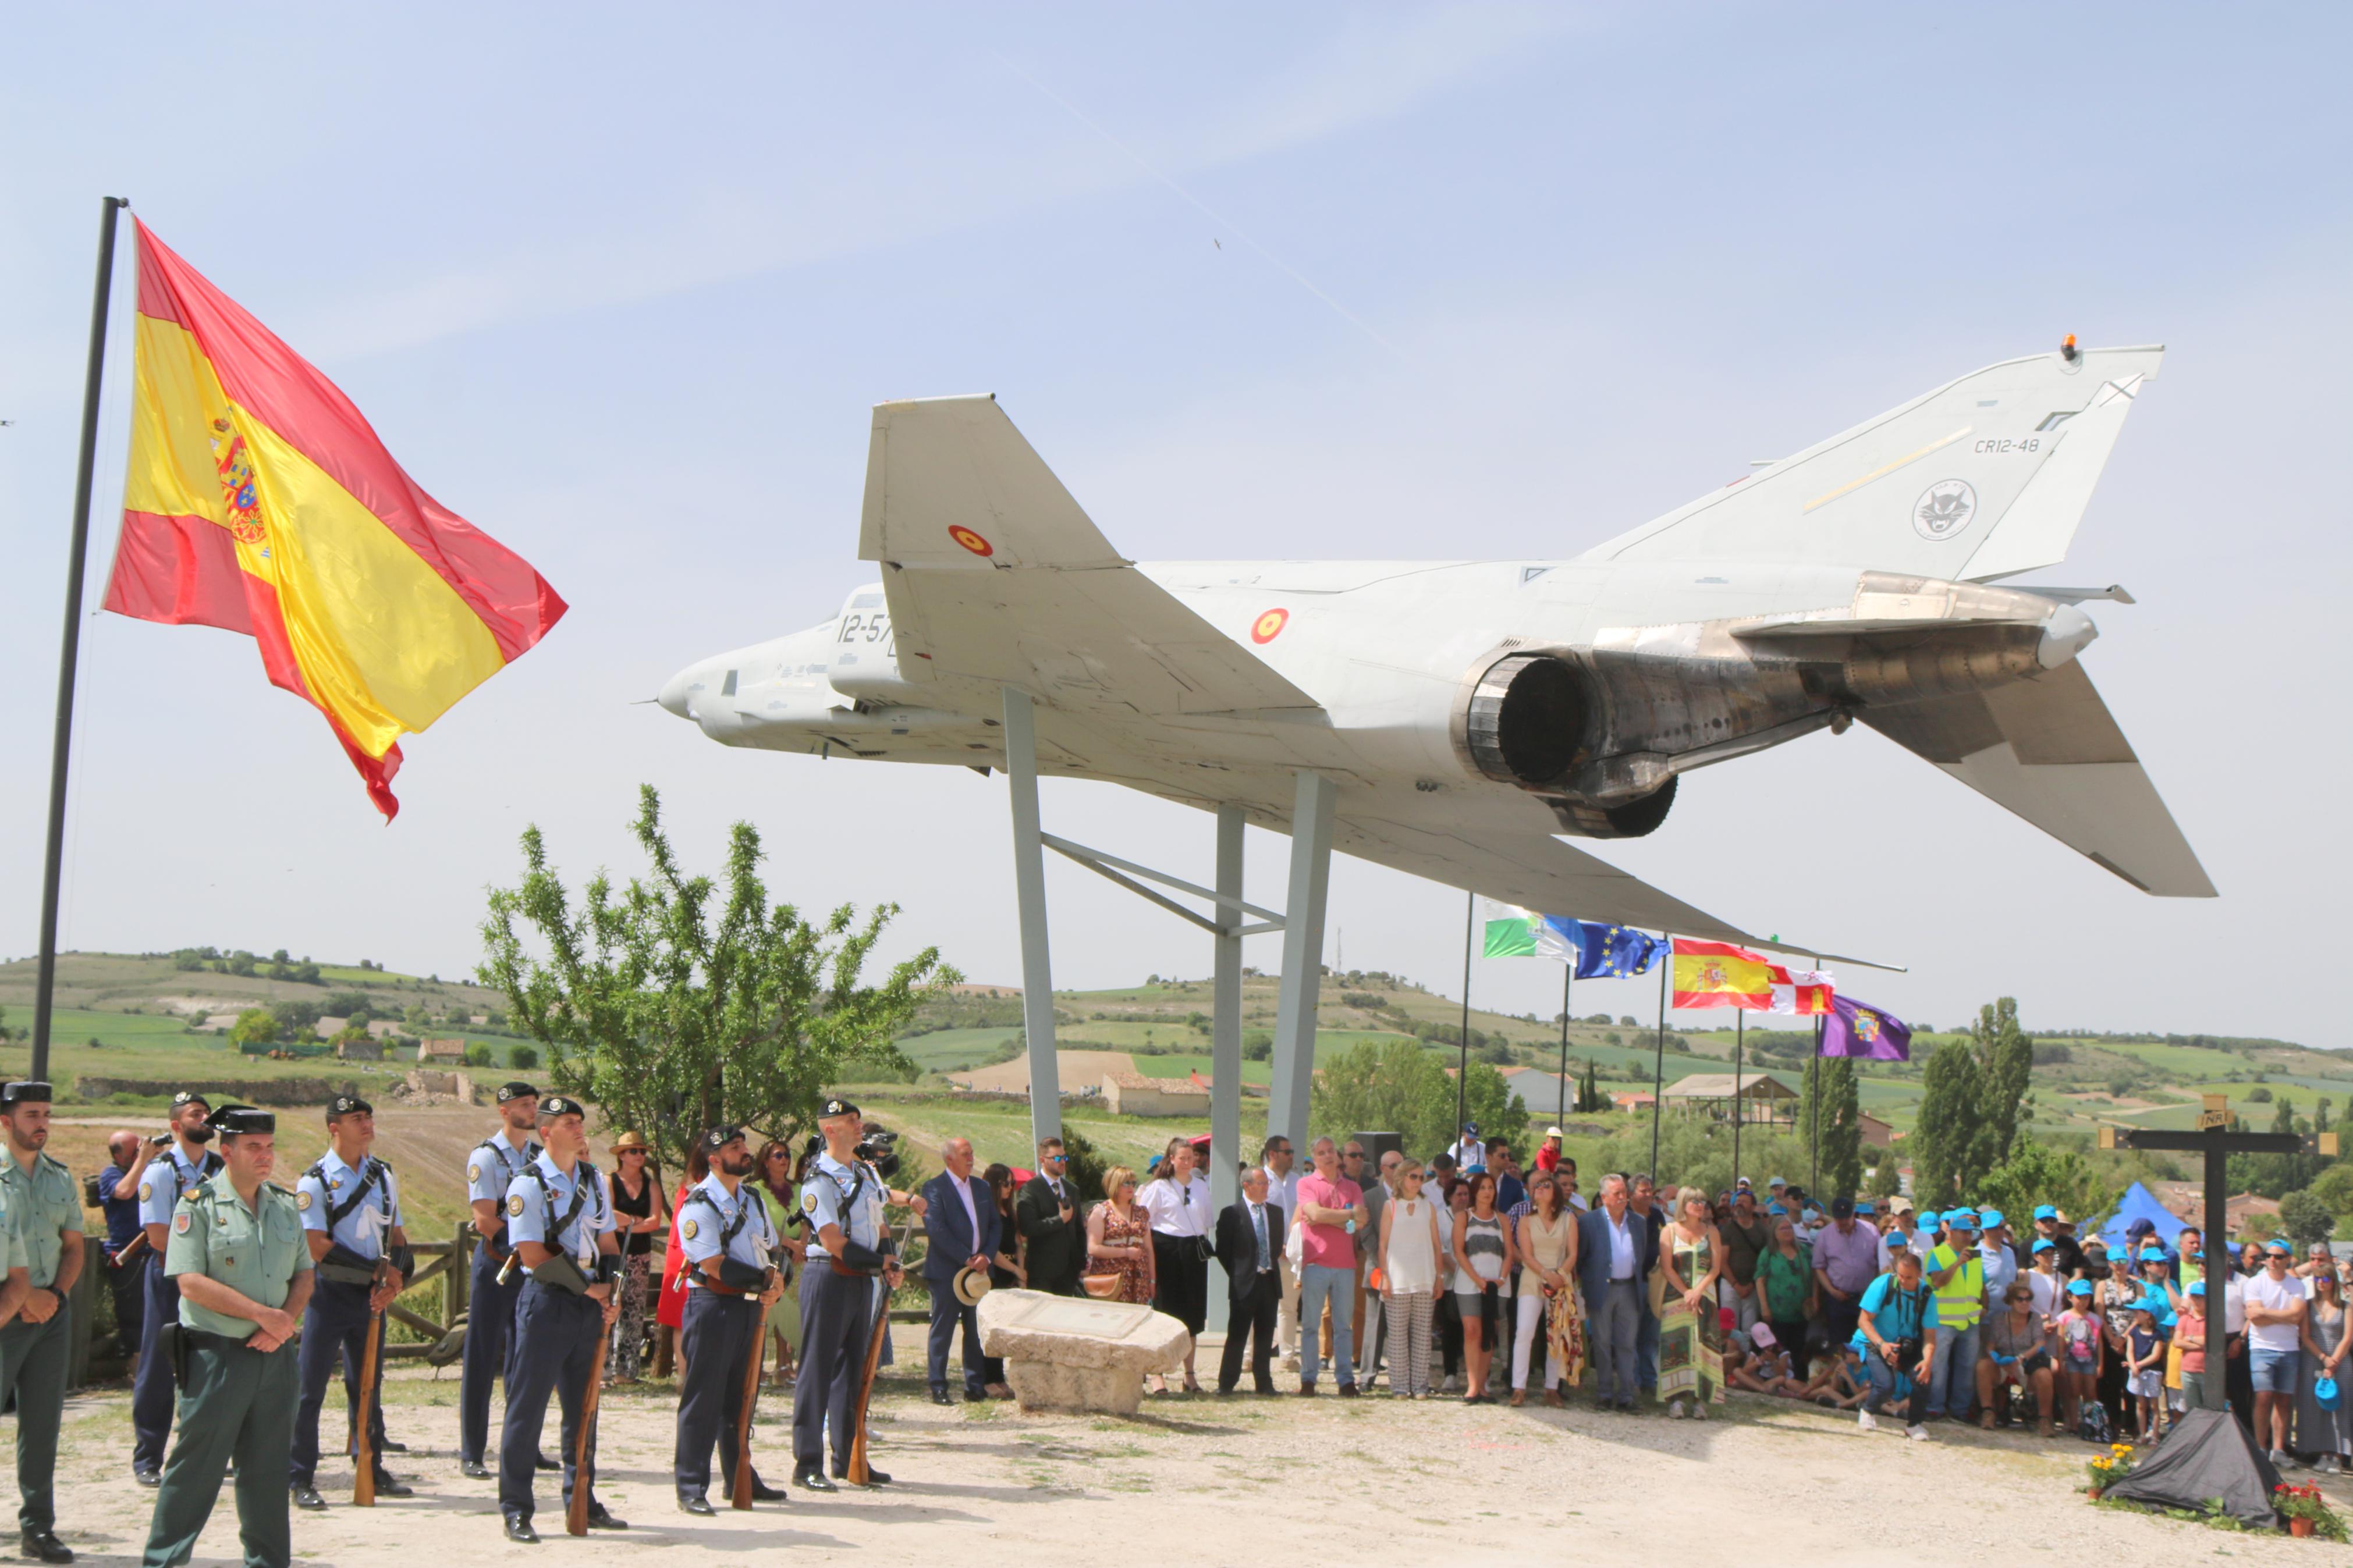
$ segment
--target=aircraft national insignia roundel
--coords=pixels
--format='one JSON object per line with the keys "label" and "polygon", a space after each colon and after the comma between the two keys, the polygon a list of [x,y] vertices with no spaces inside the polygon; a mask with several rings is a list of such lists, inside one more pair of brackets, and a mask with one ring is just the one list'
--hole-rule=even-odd
{"label": "aircraft national insignia roundel", "polygon": [[1264,612],[1253,622],[1250,634],[1253,642],[1261,645],[1269,643],[1284,629],[1288,620],[1288,610],[1274,607]]}
{"label": "aircraft national insignia roundel", "polygon": [[951,538],[963,548],[984,559],[993,555],[993,547],[987,540],[972,530],[960,525],[950,525],[947,531]]}

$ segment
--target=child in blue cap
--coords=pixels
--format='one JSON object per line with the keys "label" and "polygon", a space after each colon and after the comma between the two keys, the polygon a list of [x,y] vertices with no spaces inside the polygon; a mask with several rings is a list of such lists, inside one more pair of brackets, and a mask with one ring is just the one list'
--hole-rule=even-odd
{"label": "child in blue cap", "polygon": [[2063,1420],[2070,1430],[2078,1428],[2084,1401],[2096,1401],[2104,1350],[2101,1321],[2093,1310],[2091,1281],[2076,1279],[2067,1286],[2067,1307],[2053,1326],[2059,1351],[2057,1383]]}
{"label": "child in blue cap", "polygon": [[2133,1402],[2139,1440],[2146,1445],[2158,1440],[2162,1395],[2160,1363],[2164,1352],[2156,1326],[2158,1302],[2146,1295],[2134,1304],[2126,1337],[2126,1386]]}

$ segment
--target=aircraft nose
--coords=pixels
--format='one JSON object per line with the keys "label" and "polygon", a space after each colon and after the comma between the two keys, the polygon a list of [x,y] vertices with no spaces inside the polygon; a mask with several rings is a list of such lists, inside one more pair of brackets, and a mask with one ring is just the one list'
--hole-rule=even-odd
{"label": "aircraft nose", "polygon": [[675,716],[691,720],[694,716],[691,704],[691,694],[700,686],[699,667],[690,667],[673,675],[663,686],[658,697],[659,704]]}

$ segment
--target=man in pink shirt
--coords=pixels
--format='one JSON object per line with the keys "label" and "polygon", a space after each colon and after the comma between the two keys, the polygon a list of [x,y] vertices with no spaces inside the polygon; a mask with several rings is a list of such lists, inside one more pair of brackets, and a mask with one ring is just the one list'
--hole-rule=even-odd
{"label": "man in pink shirt", "polygon": [[[1299,1321],[1304,1326],[1317,1323],[1327,1301],[1332,1305],[1333,1356],[1341,1396],[1353,1398],[1358,1393],[1353,1369],[1353,1313],[1357,1237],[1369,1230],[1369,1213],[1359,1184],[1339,1173],[1339,1159],[1334,1140],[1322,1136],[1312,1144],[1313,1173],[1299,1181],[1296,1194],[1296,1222],[1302,1228],[1302,1270]],[[1320,1362],[1318,1335],[1312,1330],[1302,1333],[1302,1394],[1313,1396]]]}

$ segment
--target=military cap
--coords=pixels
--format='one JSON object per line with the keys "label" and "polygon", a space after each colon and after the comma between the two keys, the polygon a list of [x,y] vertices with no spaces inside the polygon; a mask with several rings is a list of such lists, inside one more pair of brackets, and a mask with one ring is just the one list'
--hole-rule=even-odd
{"label": "military cap", "polygon": [[193,1090],[185,1089],[174,1094],[170,1107],[175,1111],[189,1103],[195,1103],[206,1106],[208,1110],[212,1109],[210,1100],[202,1093]]}
{"label": "military cap", "polygon": [[19,1104],[49,1102],[52,1099],[52,1087],[50,1083],[39,1080],[11,1080],[0,1089],[0,1110],[10,1109]]}
{"label": "military cap", "polygon": [[240,1104],[228,1104],[212,1111],[207,1123],[215,1131],[225,1136],[249,1133],[275,1133],[275,1117],[273,1113]]}
{"label": "military cap", "polygon": [[827,1100],[821,1106],[818,1114],[820,1121],[848,1116],[860,1116],[860,1111],[855,1104],[842,1098],[836,1097]]}
{"label": "military cap", "polygon": [[580,1102],[564,1095],[558,1094],[540,1099],[537,1108],[537,1115],[542,1120],[548,1120],[566,1115],[585,1115],[585,1110]]}
{"label": "military cap", "polygon": [[530,1083],[521,1080],[511,1080],[500,1086],[496,1092],[497,1103],[503,1104],[521,1098],[537,1098],[539,1091]]}
{"label": "military cap", "polygon": [[709,1152],[716,1152],[731,1142],[742,1139],[745,1136],[745,1130],[740,1125],[723,1124],[707,1129],[702,1139],[703,1148]]}
{"label": "military cap", "polygon": [[332,1121],[348,1114],[359,1113],[373,1114],[373,1105],[356,1096],[345,1094],[334,1097],[329,1103],[326,1113],[326,1119]]}

